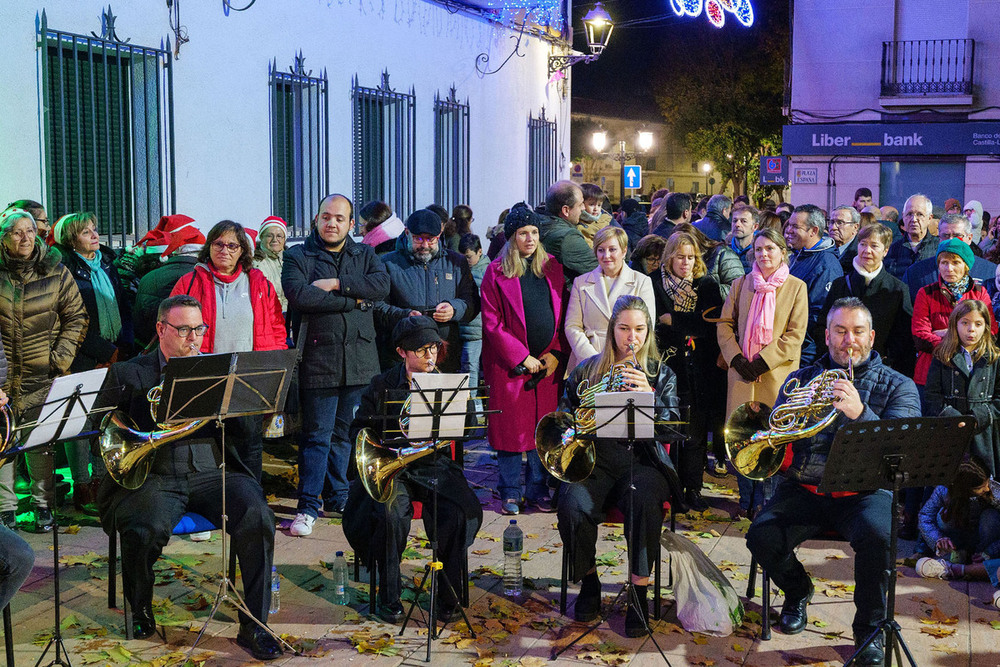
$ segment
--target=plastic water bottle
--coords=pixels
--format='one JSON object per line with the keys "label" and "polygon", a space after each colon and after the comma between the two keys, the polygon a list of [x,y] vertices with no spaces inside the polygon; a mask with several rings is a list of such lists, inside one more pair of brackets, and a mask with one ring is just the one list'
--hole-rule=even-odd
{"label": "plastic water bottle", "polygon": [[276,614],[280,609],[280,580],[279,575],[277,572],[276,566],[272,566],[271,585],[271,596],[269,614]]}
{"label": "plastic water bottle", "polygon": [[332,570],[334,585],[334,593],[333,600],[334,604],[343,605],[349,604],[348,585],[348,568],[343,551],[337,551]]}
{"label": "plastic water bottle", "polygon": [[503,534],[504,566],[504,594],[509,597],[517,597],[521,595],[523,582],[521,563],[521,557],[523,549],[523,533],[515,519],[511,519],[510,524]]}

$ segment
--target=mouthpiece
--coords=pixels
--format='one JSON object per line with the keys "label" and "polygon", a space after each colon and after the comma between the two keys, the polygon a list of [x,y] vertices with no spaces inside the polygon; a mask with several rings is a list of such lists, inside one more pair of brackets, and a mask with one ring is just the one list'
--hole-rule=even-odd
{"label": "mouthpiece", "polygon": [[198,348],[198,346],[196,344],[192,343],[188,345],[188,346],[190,350],[197,350]]}

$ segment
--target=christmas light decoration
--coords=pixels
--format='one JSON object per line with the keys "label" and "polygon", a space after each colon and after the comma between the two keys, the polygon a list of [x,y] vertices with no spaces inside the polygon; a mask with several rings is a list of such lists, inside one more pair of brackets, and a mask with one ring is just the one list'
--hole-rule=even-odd
{"label": "christmas light decoration", "polygon": [[726,11],[733,14],[737,21],[745,27],[750,27],[754,21],[754,11],[750,0],[670,0],[670,6],[675,15],[679,17],[689,16],[696,17],[702,14],[703,10],[710,23],[715,27],[720,28],[724,27]]}

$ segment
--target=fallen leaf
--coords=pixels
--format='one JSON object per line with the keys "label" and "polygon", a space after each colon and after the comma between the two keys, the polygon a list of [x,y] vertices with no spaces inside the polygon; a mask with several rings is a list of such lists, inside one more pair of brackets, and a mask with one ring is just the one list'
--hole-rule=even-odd
{"label": "fallen leaf", "polygon": [[695,633],[692,638],[692,642],[697,645],[704,645],[708,643],[708,636],[706,635]]}
{"label": "fallen leaf", "polygon": [[79,533],[80,529],[80,525],[69,525],[64,528],[61,532],[68,534],[74,535]]}
{"label": "fallen leaf", "polygon": [[948,654],[954,654],[956,655],[964,653],[956,646],[950,645],[936,644],[932,644],[931,649],[933,651]]}
{"label": "fallen leaf", "polygon": [[819,628],[823,628],[828,626],[830,624],[826,622],[819,619],[814,619],[812,622],[813,625]]}
{"label": "fallen leaf", "polygon": [[946,628],[934,626],[929,626],[927,627],[922,627],[920,631],[922,633],[930,635],[934,637],[941,638],[947,637],[955,634],[956,630],[955,628]]}
{"label": "fallen leaf", "polygon": [[706,657],[702,655],[693,655],[689,658],[690,664],[695,665],[707,667],[711,667],[715,665],[715,661]]}
{"label": "fallen leaf", "polygon": [[490,553],[492,549],[481,549],[479,550],[473,550],[472,553],[476,555],[486,555]]}

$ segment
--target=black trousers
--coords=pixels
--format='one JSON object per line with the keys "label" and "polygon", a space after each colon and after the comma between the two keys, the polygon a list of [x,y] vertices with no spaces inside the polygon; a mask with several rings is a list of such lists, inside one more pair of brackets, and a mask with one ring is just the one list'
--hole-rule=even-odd
{"label": "black trousers", "polygon": [[[182,515],[189,510],[197,513],[221,526],[222,479],[219,469],[182,476],[150,474],[144,484],[136,491],[124,492],[105,508],[105,514],[101,518],[106,530],[113,526],[120,533],[123,582],[125,594],[135,611],[151,611],[154,580],[153,567]],[[231,546],[238,558],[242,573],[246,606],[256,618],[266,623],[270,605],[270,577],[273,557],[275,522],[273,513],[267,505],[260,484],[250,476],[240,472],[227,472],[226,495],[227,529],[232,538]],[[241,611],[240,623],[250,622]],[[114,484],[109,479],[104,484]]]}
{"label": "black trousers", "polygon": [[[407,542],[413,515],[413,500],[423,503],[422,516],[428,538],[437,539],[438,555],[450,585],[458,592],[464,583],[462,574],[463,552],[466,547],[467,515],[462,506],[448,497],[444,490],[437,495],[437,526],[435,531],[432,493],[428,487],[396,477],[395,485],[396,493],[387,503],[380,503],[371,499],[358,479],[351,482],[344,514],[352,517],[351,524],[356,524],[365,516],[370,529],[366,534],[357,534],[345,523],[345,533],[357,553],[363,554],[367,565],[371,568],[373,560],[378,574],[380,603],[389,603],[398,600],[402,590],[400,564]],[[458,601],[442,582],[439,586],[439,599],[442,605],[452,606]]]}
{"label": "black trousers", "polygon": [[785,480],[777,488],[774,494],[755,519],[747,535],[748,548],[773,581],[785,594],[786,598],[800,598],[808,593],[810,582],[809,575],[794,554],[794,549],[803,542],[829,530],[834,530],[849,540],[854,551],[855,581],[854,601],[856,608],[853,627],[855,639],[866,638],[886,613],[887,574],[896,554],[890,554],[891,495],[885,490],[836,498],[814,494],[793,481]]}
{"label": "black trousers", "polygon": [[252,415],[248,416],[230,418],[225,421],[226,432],[225,437],[231,448],[239,457],[242,463],[255,477],[260,483],[262,470],[263,432],[263,421],[264,415]]}
{"label": "black trousers", "polygon": [[[664,517],[663,505],[670,499],[670,488],[663,474],[653,467],[641,461],[622,446],[615,443],[597,442],[597,463],[593,472],[587,479],[575,484],[563,483],[560,489],[558,509],[558,527],[565,549],[570,549],[571,579],[578,582],[595,564],[598,524],[605,520],[605,513],[612,507],[617,507],[624,516],[624,534],[628,542],[633,574],[640,577],[648,577],[659,552],[658,544]],[[635,488],[629,512],[629,460],[632,456]]]}

